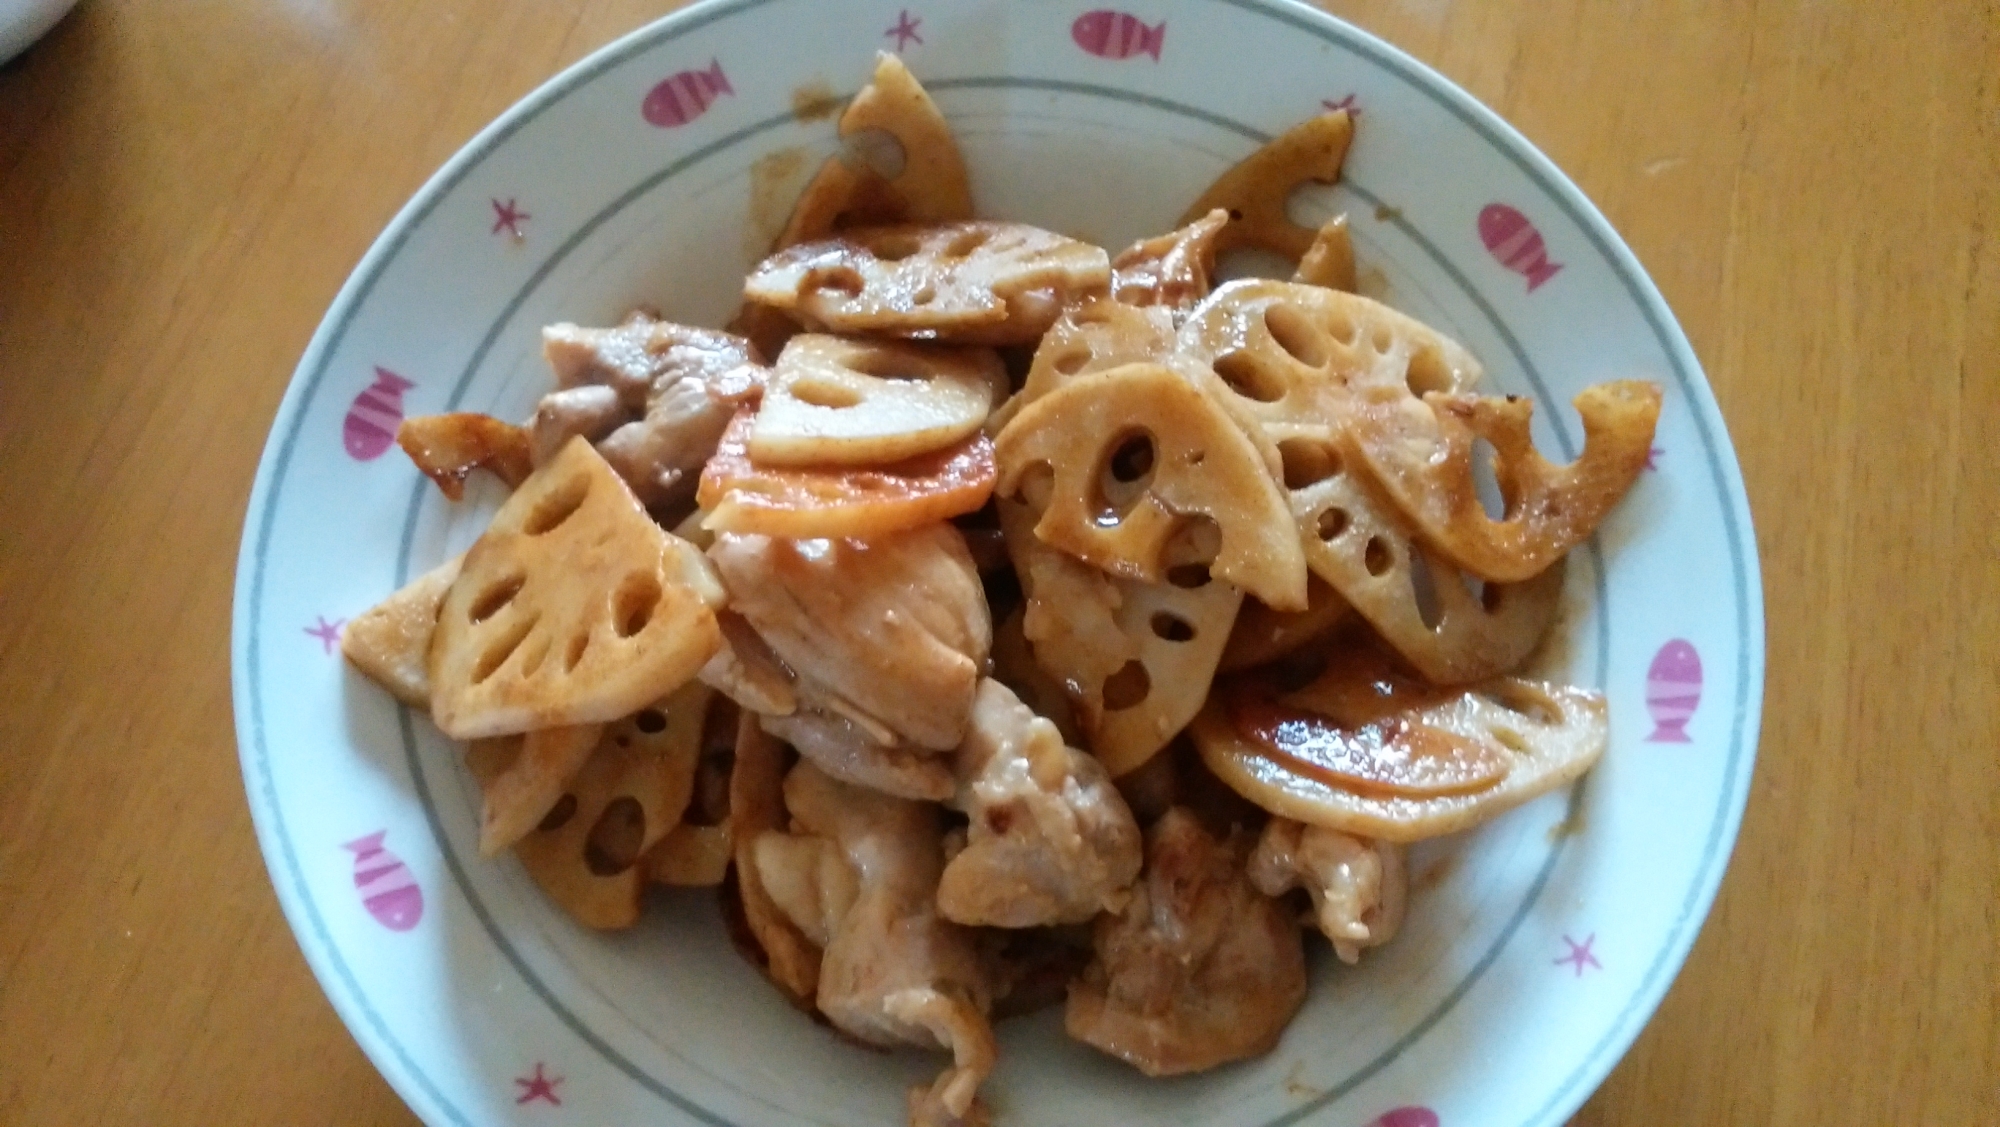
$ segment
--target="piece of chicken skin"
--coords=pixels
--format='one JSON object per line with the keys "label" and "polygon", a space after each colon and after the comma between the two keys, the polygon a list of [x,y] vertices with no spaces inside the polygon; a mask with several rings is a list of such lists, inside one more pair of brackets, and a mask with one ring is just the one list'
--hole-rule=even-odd
{"label": "piece of chicken skin", "polygon": [[949,920],[968,925],[1018,928],[1087,921],[1102,911],[1121,907],[1141,865],[1141,837],[1133,816],[1102,766],[1092,757],[1065,744],[1056,725],[1027,708],[1007,687],[990,678],[982,681],[972,709],[969,733],[955,756],[958,784],[951,804],[968,816],[967,844],[946,864],[938,894],[939,909]]}
{"label": "piece of chicken skin", "polygon": [[1302,940],[1290,910],[1250,885],[1242,865],[1250,843],[1239,837],[1218,843],[1188,810],[1176,806],[1147,831],[1146,866],[1124,910],[1100,917],[1094,935],[1095,958],[1071,989],[1065,1015],[1068,1034],[1155,1076],[1184,1074],[1268,1052],[1301,1005],[1307,988]]}
{"label": "piece of chicken skin", "polygon": [[1248,863],[1248,878],[1264,894],[1278,897],[1293,888],[1303,887],[1310,896],[1313,911],[1308,918],[1331,942],[1338,957],[1349,965],[1358,962],[1362,949],[1379,946],[1394,937],[1402,922],[1407,898],[1407,879],[1402,845],[1368,840],[1326,828],[1275,817],[1266,826]]}

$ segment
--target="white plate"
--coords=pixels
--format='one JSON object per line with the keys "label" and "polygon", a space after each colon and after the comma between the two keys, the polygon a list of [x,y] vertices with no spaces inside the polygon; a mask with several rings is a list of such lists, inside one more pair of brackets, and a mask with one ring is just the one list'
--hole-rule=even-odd
{"label": "white plate", "polygon": [[1275,0],[1113,0],[1120,9],[1008,0],[728,0],[694,6],[603,49],[529,96],[452,159],[391,224],[340,293],[301,363],[271,432],[250,505],[234,605],[234,686],[245,780],[272,878],[306,956],[353,1035],[428,1123],[900,1124],[905,1084],[934,1074],[937,1057],[863,1052],[798,1016],[732,951],[710,894],[660,895],[641,927],[610,937],[581,931],[545,902],[515,863],[477,857],[476,793],[447,740],[345,668],[331,639],[338,624],[474,538],[495,496],[449,505],[386,442],[393,416],[463,408],[522,418],[547,384],[536,334],[547,321],[607,322],[642,300],[678,319],[719,324],[754,253],[750,182],[790,163],[803,176],[833,147],[830,122],[793,119],[795,91],[856,88],[878,47],[898,48],[934,94],[964,146],[982,214],[1042,224],[1115,246],[1165,227],[1216,173],[1325,103],[1357,107],[1360,127],[1344,184],[1311,200],[1312,219],[1346,208],[1370,287],[1474,348],[1500,390],[1533,395],[1543,448],[1574,456],[1580,435],[1566,400],[1591,381],[1644,375],[1667,389],[1655,464],[1570,572],[1565,675],[1608,692],[1614,721],[1609,755],[1584,785],[1417,853],[1418,894],[1403,935],[1354,970],[1318,954],[1310,1002],[1271,1055],[1195,1078],[1154,1082],[1063,1037],[1057,1012],[1005,1024],[991,1096],[1003,1124],[1155,1123],[1546,1127],[1564,1121],[1606,1073],[1660,1000],[1708,910],[1737,832],[1755,751],[1763,667],[1761,587],[1738,465],[1697,362],[1658,293],[1605,220],[1553,166],[1492,113],[1394,48],[1308,8]]}

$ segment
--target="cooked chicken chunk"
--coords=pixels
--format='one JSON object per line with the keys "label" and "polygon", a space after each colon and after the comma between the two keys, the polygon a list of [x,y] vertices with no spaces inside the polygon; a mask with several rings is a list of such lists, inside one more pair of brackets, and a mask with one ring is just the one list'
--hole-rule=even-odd
{"label": "cooked chicken chunk", "polygon": [[[992,1070],[996,1051],[988,1019],[992,996],[971,931],[940,918],[934,902],[943,865],[941,820],[935,806],[882,794],[836,780],[809,762],[802,762],[785,778],[785,801],[802,839],[830,842],[844,858],[856,882],[851,907],[833,919],[824,910],[841,896],[839,877],[818,877],[815,894],[793,900],[813,906],[830,925],[817,993],[817,1006],[838,1028],[870,1044],[944,1048],[955,1058],[932,1087],[911,1090],[910,1107],[912,1127],[951,1127],[984,1120],[984,1111],[975,1101],[977,1087]],[[811,860],[816,876],[831,869],[822,855]],[[795,866],[808,854],[800,849]]]}
{"label": "cooked chicken chunk", "polygon": [[1247,844],[1238,838],[1218,844],[1186,809],[1171,809],[1147,833],[1146,868],[1124,910],[1099,918],[1094,938],[1096,958],[1070,991],[1065,1024],[1070,1035],[1124,1060],[1152,1077],[1192,1072],[1269,1051],[1302,1003],[1307,985],[1300,930],[1282,905],[1251,886],[1242,869]]}
{"label": "cooked chicken chunk", "polygon": [[836,778],[902,798],[944,801],[957,789],[947,756],[901,744],[885,743],[847,717],[834,716],[809,706],[785,716],[764,716],[761,721],[765,730],[792,744],[805,757]]}
{"label": "cooked chicken chunk", "polygon": [[544,355],[557,377],[558,390],[543,398],[531,423],[533,454],[536,465],[549,461],[573,435],[587,437],[647,507],[666,507],[692,498],[700,472],[739,405],[761,392],[763,370],[750,343],[731,334],[662,321],[638,312],[614,328],[585,328],[564,322],[544,329]]}
{"label": "cooked chicken chunk", "polygon": [[1359,960],[1361,950],[1386,943],[1400,929],[1406,902],[1407,886],[1402,845],[1367,840],[1329,829],[1275,817],[1265,828],[1247,866],[1250,880],[1264,894],[1276,897],[1296,887],[1306,888],[1314,908],[1310,921],[1331,941],[1339,958],[1350,965]]}
{"label": "cooked chicken chunk", "polygon": [[[745,711],[739,721],[728,796],[728,808],[739,897],[746,929],[763,954],[763,969],[786,996],[797,1005],[809,1008],[817,991],[824,940],[816,941],[791,919],[791,913],[764,885],[756,843],[767,833],[782,831],[788,825],[783,790],[787,754],[782,744],[760,729],[755,716]],[[796,911],[801,899],[793,894],[790,907]]]}
{"label": "cooked chicken chunk", "polygon": [[942,914],[962,924],[1016,928],[1083,921],[1122,905],[1140,866],[1140,833],[1127,806],[1097,760],[1065,744],[1054,724],[1030,711],[1007,687],[989,678],[981,682],[972,712],[970,731],[957,753],[958,788],[952,804],[969,816],[966,846],[946,866],[937,899]]}
{"label": "cooked chicken chunk", "polygon": [[709,551],[730,594],[730,603],[797,678],[794,686],[801,711],[811,709],[848,721],[879,745],[942,752],[954,750],[965,736],[974,694],[991,645],[991,625],[983,589],[960,532],[942,523],[873,540],[781,540],[755,535],[720,535]]}

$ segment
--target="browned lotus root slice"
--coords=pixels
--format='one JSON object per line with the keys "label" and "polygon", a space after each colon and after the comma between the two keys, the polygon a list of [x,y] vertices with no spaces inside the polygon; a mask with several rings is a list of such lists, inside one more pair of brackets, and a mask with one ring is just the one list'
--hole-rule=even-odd
{"label": "browned lotus root slice", "polygon": [[475,469],[486,469],[510,487],[517,487],[533,469],[527,429],[481,413],[461,412],[408,418],[398,427],[397,442],[421,472],[431,478],[448,500],[461,500],[466,477]]}
{"label": "browned lotus root slice", "polygon": [[991,440],[978,433],[955,446],[888,465],[865,468],[765,468],[753,464],[746,449],[754,415],[746,410],[729,426],[701,478],[698,500],[709,513],[702,526],[713,532],[753,533],[791,539],[875,537],[935,523],[981,508],[991,494],[996,471]]}
{"label": "browned lotus root slice", "polygon": [[649,872],[641,859],[679,825],[690,801],[706,712],[713,694],[706,686],[690,683],[653,707],[604,728],[602,736],[546,815],[515,846],[516,855],[540,887],[583,926],[604,929],[626,928],[638,920]]}
{"label": "browned lotus root slice", "polygon": [[1103,249],[1025,224],[972,221],[939,225],[859,228],[837,237],[790,247],[761,262],[744,282],[746,299],[778,308],[814,327],[841,333],[886,335],[967,344],[1024,344],[1036,341],[1066,305],[1107,292],[1110,276],[1109,260]]}
{"label": "browned lotus root slice", "polygon": [[614,720],[634,712],[686,683],[721,644],[712,608],[721,602],[721,589],[700,552],[657,527],[604,460],[579,436],[555,460],[534,473],[496,513],[488,529],[466,554],[460,574],[445,598],[429,660],[433,718],[446,734],[459,739]]}
{"label": "browned lotus root slice", "polygon": [[1218,208],[1172,231],[1136,242],[1112,259],[1111,297],[1120,302],[1135,306],[1163,306],[1172,309],[1187,309],[1208,295],[1214,268],[1217,238],[1229,220],[1228,212]]}
{"label": "browned lotus root slice", "polygon": [[[1056,725],[1066,744],[1075,747],[1087,747],[1088,743],[1077,723],[1071,700],[1063,684],[1038,663],[1024,633],[1025,602],[994,627],[992,654],[992,677],[1009,688],[1030,708]],[[1041,550],[1059,555],[1043,546]]]}
{"label": "browned lotus root slice", "polygon": [[999,357],[989,349],[847,339],[823,334],[803,334],[790,340],[774,367],[748,439],[748,453],[759,466],[881,466],[956,445],[978,431],[1007,382]]}
{"label": "browned lotus root slice", "polygon": [[539,729],[524,734],[475,740],[468,754],[482,785],[480,851],[490,858],[514,843],[539,824],[560,799],[565,788],[589,758],[603,733],[603,724],[588,724],[564,727]]}
{"label": "browned lotus root slice", "polygon": [[783,785],[789,758],[784,745],[761,729],[756,715],[745,710],[739,720],[735,758],[729,787],[729,827],[734,846],[734,870],[746,927],[763,953],[765,972],[793,1004],[812,1011],[819,978],[822,952],[786,917],[762,885],[752,846],[761,833],[787,830],[790,820],[784,804]]}
{"label": "browned lotus root slice", "polygon": [[1143,361],[1164,361],[1175,344],[1172,313],[1161,307],[1140,308],[1107,298],[1097,298],[1065,311],[1044,335],[1033,356],[1029,371],[1021,389],[988,419],[987,430],[995,434],[1022,409],[1077,376]]}
{"label": "browned lotus root slice", "polygon": [[342,652],[357,669],[391,693],[399,702],[425,708],[430,702],[428,656],[442,602],[459,571],[463,557],[455,557],[414,580],[345,625],[340,636]]}
{"label": "browned lotus root slice", "polygon": [[[1533,405],[1526,399],[1431,394],[1420,401],[1404,393],[1365,394],[1354,402],[1342,431],[1345,449],[1357,459],[1436,550],[1473,574],[1489,580],[1519,581],[1539,573],[1587,537],[1623,496],[1646,464],[1661,405],[1659,386],[1644,381],[1622,381],[1591,386],[1572,400],[1584,423],[1585,446],[1580,458],[1563,467],[1549,463],[1535,450],[1529,428]],[[1500,520],[1489,517],[1478,494],[1473,462],[1475,443],[1483,438],[1493,446],[1495,475],[1506,507]]]}
{"label": "browned lotus root slice", "polygon": [[1353,609],[1336,591],[1317,576],[1308,579],[1307,609],[1296,612],[1277,612],[1260,601],[1246,600],[1238,614],[1218,666],[1220,672],[1233,672],[1269,663],[1325,637],[1353,616]]}
{"label": "browned lotus root slice", "polygon": [[[1530,580],[1514,584],[1487,583],[1477,595],[1467,587],[1470,580],[1443,558],[1421,547],[1391,505],[1347,468],[1322,428],[1303,428],[1303,434],[1279,438],[1285,452],[1291,509],[1310,570],[1334,588],[1387,642],[1429,680],[1441,684],[1460,684],[1492,677],[1516,668],[1540,642],[1559,607],[1564,570],[1561,560]],[[1424,567],[1436,605],[1427,612],[1417,571]]]}
{"label": "browned lotus root slice", "polygon": [[[1254,708],[1248,716],[1238,709],[1243,695],[1238,686],[1219,686],[1189,729],[1209,769],[1232,789],[1279,816],[1364,837],[1406,842],[1465,830],[1581,776],[1599,759],[1609,737],[1606,704],[1601,692],[1512,678],[1495,679],[1457,691],[1442,692],[1401,679],[1387,662],[1366,657],[1335,663],[1314,685],[1282,699],[1295,710],[1290,722],[1299,743],[1281,751],[1260,736]],[[1350,774],[1325,768],[1325,757],[1304,746],[1321,734],[1336,748],[1430,762],[1447,753],[1478,763],[1499,763],[1498,773],[1482,768],[1465,774],[1480,784],[1417,790],[1358,786]],[[1422,754],[1404,745],[1427,744]]]}
{"label": "browned lotus root slice", "polygon": [[1259,424],[1333,424],[1356,391],[1394,388],[1404,393],[1467,392],[1483,372],[1468,350],[1429,327],[1372,299],[1311,285],[1246,279],[1225,284],[1193,311],[1178,333],[1176,347],[1185,358],[1211,368],[1233,394],[1230,398]]}
{"label": "browned lotus root slice", "polygon": [[1280,609],[1304,609],[1306,568],[1295,533],[1286,524],[1284,499],[1254,445],[1230,416],[1186,378],[1163,365],[1141,363],[1078,378],[1019,412],[1000,435],[995,447],[1001,494],[1013,495],[1031,466],[1046,464],[1055,472],[1051,498],[1034,531],[1045,542],[1115,574],[1155,584],[1165,579],[1163,551],[1168,540],[1193,519],[1206,518],[1220,530],[1220,550],[1211,567],[1213,573]]}
{"label": "browned lotus root slice", "polygon": [[1357,292],[1357,267],[1347,217],[1344,213],[1333,217],[1321,226],[1297,266],[1292,281],[1350,293]]}
{"label": "browned lotus root slice", "polygon": [[672,830],[647,852],[644,862],[646,877],[655,883],[684,887],[712,887],[722,884],[733,854],[733,841],[728,825],[694,825],[683,822]]}
{"label": "browned lotus root slice", "polygon": [[1029,506],[1002,499],[1000,509],[1009,547],[1027,599],[1021,628],[1036,663],[1068,692],[1084,742],[1115,778],[1138,768],[1169,742],[1199,709],[1243,596],[1239,587],[1211,578],[1207,567],[1193,562],[1170,566],[1168,581],[1157,585],[1115,578],[1043,543],[1034,533],[1036,515]]}
{"label": "browned lotus root slice", "polygon": [[839,135],[859,148],[869,130],[888,134],[900,148],[900,154],[886,154],[889,159],[870,160],[868,152],[845,151],[829,158],[803,192],[778,242],[779,248],[821,238],[854,223],[938,222],[973,218],[973,207],[967,172],[954,138],[933,101],[896,55],[879,51],[872,79],[851,101],[837,124]]}
{"label": "browned lotus root slice", "polygon": [[1226,210],[1232,221],[1222,231],[1215,249],[1218,254],[1246,245],[1271,251],[1297,262],[1312,244],[1314,232],[1291,221],[1286,207],[1292,193],[1307,180],[1330,184],[1337,182],[1353,135],[1353,124],[1346,110],[1319,115],[1296,126],[1268,142],[1218,178],[1189,208],[1180,221],[1183,226],[1217,208]]}

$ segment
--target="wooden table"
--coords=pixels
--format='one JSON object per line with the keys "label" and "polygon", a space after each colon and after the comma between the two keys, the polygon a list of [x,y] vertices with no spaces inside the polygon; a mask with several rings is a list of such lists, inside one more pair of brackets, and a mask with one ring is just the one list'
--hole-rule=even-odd
{"label": "wooden table", "polygon": [[[1716,910],[1660,1012],[1579,1124],[1974,1124],[2000,1110],[2000,201],[2000,7],[1971,1],[1546,3],[1521,0],[1342,0],[1331,7],[1436,65],[1519,126],[1597,200],[1659,281],[1707,367],[1744,463],[1766,575],[1770,652],[1764,741],[1749,815]],[[403,1124],[412,1121],[322,999],[281,916],[253,839],[234,752],[226,644],[237,537],[264,433],[299,354],[336,289],[395,208],[481,125],[564,64],[673,5],[653,0],[86,2],[41,45],[0,74],[0,1124]]]}

